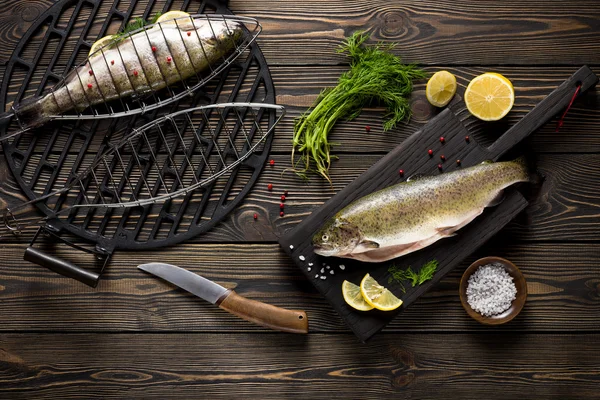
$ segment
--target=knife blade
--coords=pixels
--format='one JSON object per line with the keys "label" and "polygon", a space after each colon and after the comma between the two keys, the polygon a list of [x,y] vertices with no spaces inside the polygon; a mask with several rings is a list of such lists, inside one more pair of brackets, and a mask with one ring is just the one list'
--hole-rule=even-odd
{"label": "knife blade", "polygon": [[137,266],[141,270],[161,278],[229,312],[250,322],[276,330],[293,333],[308,333],[308,318],[304,311],[289,310],[246,298],[239,295],[235,292],[199,275],[180,267],[163,263],[148,263]]}

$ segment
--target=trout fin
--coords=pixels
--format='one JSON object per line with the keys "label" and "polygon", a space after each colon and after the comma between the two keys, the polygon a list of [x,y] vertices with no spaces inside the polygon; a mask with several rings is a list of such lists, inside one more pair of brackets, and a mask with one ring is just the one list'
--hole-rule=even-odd
{"label": "trout fin", "polygon": [[23,128],[30,128],[40,126],[46,123],[49,119],[43,112],[42,101],[43,97],[36,97],[27,99],[14,107],[16,117]]}
{"label": "trout fin", "polygon": [[361,240],[358,244],[353,252],[361,253],[371,251],[380,247],[379,243],[369,240]]}
{"label": "trout fin", "polygon": [[415,173],[417,174],[412,175],[408,178],[406,182],[410,182],[417,181],[423,179],[427,177],[427,175],[420,173]]}
{"label": "trout fin", "polygon": [[490,202],[487,206],[488,207],[494,207],[500,204],[505,198],[505,191],[503,190],[501,190]]}

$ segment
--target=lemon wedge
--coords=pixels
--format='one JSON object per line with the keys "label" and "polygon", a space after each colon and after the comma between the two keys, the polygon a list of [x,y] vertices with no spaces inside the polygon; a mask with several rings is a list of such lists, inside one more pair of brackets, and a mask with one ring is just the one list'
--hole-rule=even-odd
{"label": "lemon wedge", "polygon": [[161,15],[156,21],[158,23],[163,23],[167,21],[170,21],[174,19],[181,18],[189,17],[190,15],[189,13],[181,11],[170,11],[166,13]]}
{"label": "lemon wedge", "polygon": [[386,311],[394,310],[402,305],[403,301],[395,296],[386,288],[381,285],[367,273],[362,280],[360,286],[361,293],[365,301],[370,305],[379,310]]}
{"label": "lemon wedge", "polygon": [[451,100],[456,93],[457,85],[456,77],[448,71],[443,70],[435,73],[429,80],[426,86],[426,95],[427,99],[433,106],[440,107],[446,106]]}
{"label": "lemon wedge", "polygon": [[94,42],[90,50],[88,55],[91,55],[100,49],[105,47],[111,43],[114,39],[115,38],[111,35],[109,36],[105,36]]}
{"label": "lemon wedge", "polygon": [[342,292],[344,300],[347,304],[355,309],[362,311],[368,311],[373,309],[374,307],[368,304],[364,299],[361,293],[360,287],[348,281],[344,280],[342,287]]}
{"label": "lemon wedge", "polygon": [[471,114],[484,121],[497,121],[504,117],[513,107],[515,97],[513,85],[507,78],[500,74],[496,73],[485,73],[474,78],[469,84],[465,92],[464,98],[467,108]]}

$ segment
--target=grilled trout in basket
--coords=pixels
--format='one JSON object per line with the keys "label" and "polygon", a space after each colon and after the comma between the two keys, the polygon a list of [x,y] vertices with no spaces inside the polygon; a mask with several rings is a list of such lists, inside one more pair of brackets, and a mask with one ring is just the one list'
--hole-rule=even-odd
{"label": "grilled trout in basket", "polygon": [[428,177],[402,183],[386,188],[354,201],[336,214],[313,238],[314,252],[320,255],[349,258],[367,262],[383,262],[424,248],[443,238],[451,236],[482,213],[485,208],[498,204],[502,200],[503,189],[515,183],[529,181],[529,174],[523,159],[514,161],[494,163],[490,162],[433,177]]}
{"label": "grilled trout in basket", "polygon": [[201,16],[186,16],[175,19],[160,19],[155,24],[147,26],[137,33],[123,34],[120,39],[108,40],[107,44],[92,53],[85,64],[74,70],[45,96],[27,100],[14,107],[16,116],[24,127],[33,127],[41,125],[55,116],[74,110],[81,111],[88,107],[121,98],[125,99],[133,95],[143,96],[189,78],[205,70],[233,52],[243,37],[243,24],[235,21]]}

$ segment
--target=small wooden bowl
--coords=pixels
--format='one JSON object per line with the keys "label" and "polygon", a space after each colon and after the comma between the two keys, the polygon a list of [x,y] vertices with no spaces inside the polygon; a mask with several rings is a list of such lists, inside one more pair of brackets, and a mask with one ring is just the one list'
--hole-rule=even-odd
{"label": "small wooden bowl", "polygon": [[[499,257],[486,257],[476,261],[467,268],[461,279],[459,292],[462,305],[468,314],[474,319],[483,324],[490,325],[499,325],[510,321],[516,317],[522,309],[526,301],[527,295],[527,287],[525,279],[522,273],[514,264],[507,260]],[[500,263],[513,278],[517,291],[516,298],[512,303],[509,309],[500,314],[493,316],[484,316],[473,310],[468,303],[466,292],[469,278],[479,267],[491,263]]]}

